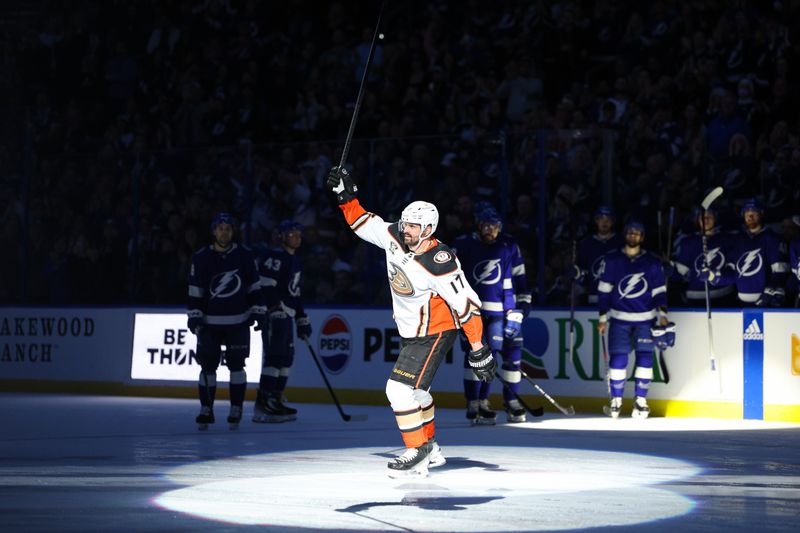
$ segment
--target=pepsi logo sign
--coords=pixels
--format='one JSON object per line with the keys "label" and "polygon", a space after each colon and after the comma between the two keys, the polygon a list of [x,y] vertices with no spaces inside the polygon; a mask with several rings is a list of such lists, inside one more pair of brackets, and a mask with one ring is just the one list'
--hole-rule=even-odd
{"label": "pepsi logo sign", "polygon": [[318,340],[320,357],[323,365],[330,373],[337,374],[341,372],[345,367],[349,359],[352,347],[352,339],[351,330],[344,318],[339,315],[330,315],[323,323]]}

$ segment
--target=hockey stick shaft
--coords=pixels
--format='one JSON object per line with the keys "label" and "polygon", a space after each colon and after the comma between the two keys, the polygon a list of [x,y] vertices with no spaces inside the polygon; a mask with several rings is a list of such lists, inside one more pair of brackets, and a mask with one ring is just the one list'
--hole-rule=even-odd
{"label": "hockey stick shaft", "polygon": [[[671,206],[669,210],[667,229],[667,246],[664,256],[669,262],[672,252],[672,232],[674,221],[675,207]],[[669,384],[670,380],[669,372],[664,354],[664,350],[658,350],[658,359],[663,379],[665,384]],[[669,279],[665,279],[665,288],[668,288]]]}
{"label": "hockey stick shaft", "polygon": [[[574,349],[575,325],[575,301],[576,281],[573,276],[570,288],[570,304],[569,347],[569,360],[571,363],[573,359]],[[576,241],[573,237],[572,242],[572,263],[575,267],[577,258],[576,247]]]}
{"label": "hockey stick shaft", "polygon": [[506,381],[498,375],[494,376],[501,382],[506,390],[517,400],[518,400],[525,410],[529,412],[532,416],[537,417],[541,417],[544,413],[544,409],[541,407],[531,408],[522,398],[522,397],[513,390],[510,383]]}
{"label": "hockey stick shaft", "polygon": [[384,0],[381,5],[370,48],[362,76],[359,90],[355,104],[348,131],[340,159],[339,168],[343,168],[346,162],[353,136],[357,119],[359,113],[368,76],[374,53],[375,48],[379,33],[379,29],[383,11],[386,3]]}
{"label": "hockey stick shaft", "polygon": [[605,335],[604,332],[601,336],[601,343],[603,352],[604,366],[604,371],[605,379],[607,386],[607,393],[610,398],[611,394],[611,391],[609,373],[609,359]]}
{"label": "hockey stick shaft", "polygon": [[340,415],[344,421],[349,421],[354,418],[350,415],[344,412],[338,399],[329,381],[326,376],[321,364],[310,342],[305,338],[305,342],[319,371]]}
{"label": "hockey stick shaft", "polygon": [[527,381],[554,406],[565,415],[570,416],[574,415],[575,411],[573,406],[569,406],[568,408],[564,408],[557,402],[545,391],[535,382],[523,371],[521,371],[522,377]]}
{"label": "hockey stick shaft", "polygon": [[[701,238],[704,270],[709,268],[708,259],[708,238],[706,234],[705,215],[711,205],[723,192],[722,187],[715,187],[704,199],[701,203],[703,210],[701,217],[701,230],[702,234]],[[714,347],[713,342],[712,315],[710,299],[709,283],[707,279],[704,283],[705,302],[707,314],[708,338],[710,365],[711,371],[716,371],[717,367]],[[721,379],[720,381],[720,390],[721,388]]]}

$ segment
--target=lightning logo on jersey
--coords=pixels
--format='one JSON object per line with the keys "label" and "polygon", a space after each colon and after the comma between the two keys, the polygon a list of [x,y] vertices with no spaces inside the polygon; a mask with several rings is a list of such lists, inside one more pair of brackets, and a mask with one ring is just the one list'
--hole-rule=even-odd
{"label": "lightning logo on jersey", "polygon": [[648,283],[644,277],[644,273],[634,273],[626,276],[619,282],[618,287],[620,298],[625,299],[637,299],[647,291],[648,287]]}
{"label": "lightning logo on jersey", "polygon": [[[707,258],[706,261],[709,269],[713,271],[719,271],[725,266],[726,262],[725,254],[721,251],[720,246],[712,249],[708,250]],[[699,273],[704,269],[703,253],[697,256],[694,262],[694,267],[696,272]]]}
{"label": "lightning logo on jersey", "polygon": [[501,278],[502,274],[499,264],[500,266],[501,259],[490,259],[477,263],[472,271],[475,284],[491,285],[496,284]]}
{"label": "lightning logo on jersey", "polygon": [[233,270],[220,273],[213,277],[210,284],[210,293],[212,298],[228,298],[238,292],[241,287],[241,280],[238,274],[238,269]]}
{"label": "lightning logo on jersey", "polygon": [[763,265],[763,260],[761,254],[761,248],[757,248],[752,250],[751,250],[741,256],[737,262],[736,269],[740,277],[750,277],[760,272]]}

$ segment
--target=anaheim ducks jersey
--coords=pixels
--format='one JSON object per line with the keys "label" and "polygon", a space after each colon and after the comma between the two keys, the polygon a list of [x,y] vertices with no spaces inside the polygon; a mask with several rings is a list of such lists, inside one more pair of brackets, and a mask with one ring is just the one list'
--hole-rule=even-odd
{"label": "anaheim ducks jersey", "polygon": [[401,337],[408,338],[427,336],[454,329],[462,328],[470,342],[482,342],[482,323],[480,319],[481,301],[466,279],[458,259],[449,247],[432,239],[432,247],[420,255],[408,250],[403,242],[398,223],[387,223],[380,217],[367,211],[354,199],[340,206],[349,225],[360,238],[385,250],[387,272],[392,296],[394,317]]}

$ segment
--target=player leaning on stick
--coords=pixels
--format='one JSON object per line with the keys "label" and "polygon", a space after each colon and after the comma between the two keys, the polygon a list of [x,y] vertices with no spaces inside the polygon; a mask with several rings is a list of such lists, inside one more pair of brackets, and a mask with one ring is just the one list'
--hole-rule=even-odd
{"label": "player leaning on stick", "polygon": [[458,329],[463,329],[470,345],[469,363],[480,379],[490,381],[497,365],[484,341],[480,312],[481,302],[467,281],[457,258],[449,248],[432,237],[438,223],[438,211],[433,204],[420,201],[411,202],[402,212],[400,222],[390,223],[364,209],[356,198],[357,188],[348,172],[344,168],[334,167],[328,175],[327,185],[336,196],[347,223],[360,238],[384,249],[393,305],[393,313],[401,338],[401,350],[385,388],[407,451],[389,463],[390,476],[426,475],[428,466],[440,466],[445,461],[435,440],[434,405],[429,388],[444,355],[449,351],[458,335]]}
{"label": "player leaning on stick", "polygon": [[642,249],[645,233],[644,225],[637,221],[630,221],[626,225],[623,232],[625,243],[623,249],[609,252],[603,260],[598,288],[599,331],[602,336],[608,327],[609,375],[611,398],[607,413],[614,418],[619,417],[627,374],[628,355],[631,350],[635,350],[635,398],[632,416],[636,418],[645,418],[650,414],[646,398],[653,375],[654,347],[654,336],[658,338],[659,346],[663,348],[674,343],[674,325],[668,323],[665,279],[661,261],[657,256]]}

